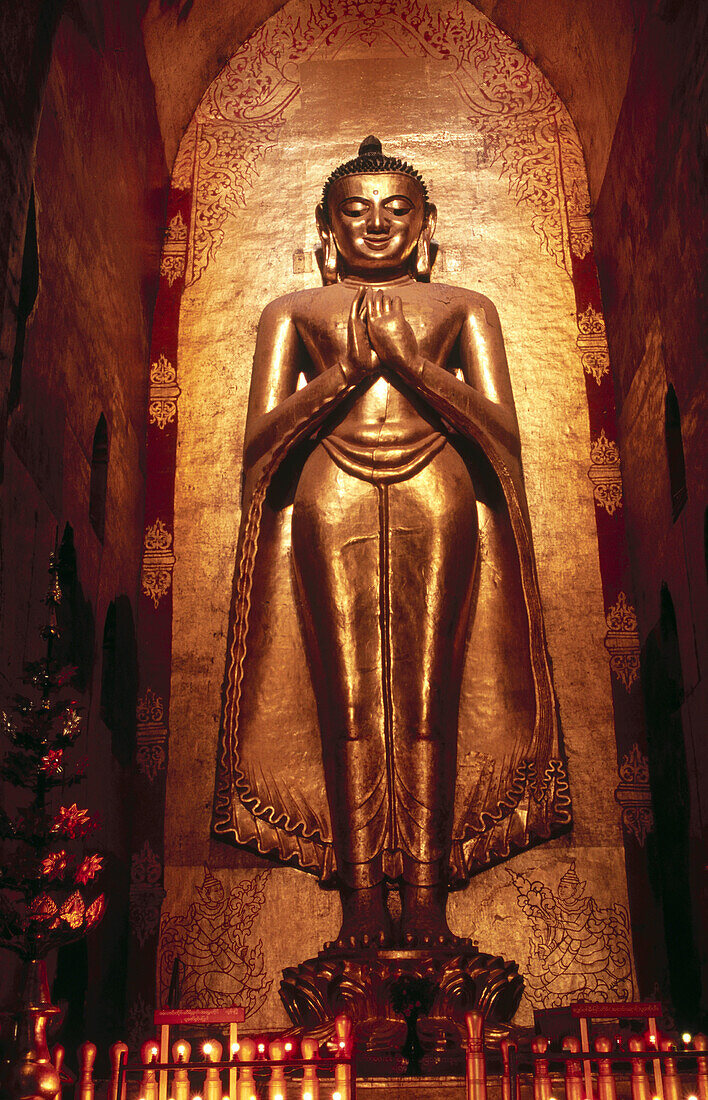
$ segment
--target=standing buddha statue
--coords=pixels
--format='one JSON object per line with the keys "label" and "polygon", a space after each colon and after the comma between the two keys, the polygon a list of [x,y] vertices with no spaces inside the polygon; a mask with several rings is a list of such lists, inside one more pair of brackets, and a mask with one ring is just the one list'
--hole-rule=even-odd
{"label": "standing buddha statue", "polygon": [[[429,282],[436,212],[421,176],[406,162],[383,154],[377,138],[367,138],[356,156],[329,175],[316,215],[322,250],[323,286],[286,295],[265,306],[258,328],[244,446],[244,499],[231,613],[214,820],[214,834],[310,871],[339,887],[344,914],[337,947],[453,942],[446,921],[447,891],[487,865],[568,826],[570,815],[521,466],[519,432],[499,318],[493,303],[477,292]],[[385,898],[392,889],[401,890],[401,925],[393,925]]]}

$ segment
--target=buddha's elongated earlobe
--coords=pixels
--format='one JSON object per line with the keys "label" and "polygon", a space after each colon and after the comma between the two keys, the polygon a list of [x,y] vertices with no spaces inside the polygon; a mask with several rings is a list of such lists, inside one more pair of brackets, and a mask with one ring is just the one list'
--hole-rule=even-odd
{"label": "buddha's elongated earlobe", "polygon": [[417,247],[416,261],[415,262],[416,274],[419,279],[429,279],[431,272],[430,249],[428,240],[421,234]]}
{"label": "buddha's elongated earlobe", "polygon": [[336,246],[333,238],[330,233],[326,238],[323,238],[323,280],[326,286],[337,282],[337,268],[338,256]]}
{"label": "buddha's elongated earlobe", "polygon": [[323,252],[322,276],[324,285],[330,285],[337,282],[337,275],[338,255],[335,241],[323,207],[320,203],[315,212],[317,227]]}
{"label": "buddha's elongated earlobe", "polygon": [[415,262],[415,269],[416,277],[421,280],[426,280],[430,278],[432,264],[431,259],[430,245],[436,225],[437,213],[434,204],[426,204],[425,221],[418,240]]}

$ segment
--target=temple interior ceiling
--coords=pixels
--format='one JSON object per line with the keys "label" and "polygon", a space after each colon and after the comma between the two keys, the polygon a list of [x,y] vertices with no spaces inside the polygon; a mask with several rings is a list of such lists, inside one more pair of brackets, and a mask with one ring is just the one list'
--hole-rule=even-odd
{"label": "temple interior ceiling", "polygon": [[[514,40],[551,82],[576,124],[584,151],[591,197],[597,201],[627,84],[637,15],[637,0],[523,0],[478,0],[475,6]],[[180,2],[167,8],[158,0],[151,0],[143,24],[146,52],[155,89],[157,111],[165,145],[166,161],[171,169],[183,134],[206,88],[246,38],[283,4],[280,0],[199,0],[191,5]]]}

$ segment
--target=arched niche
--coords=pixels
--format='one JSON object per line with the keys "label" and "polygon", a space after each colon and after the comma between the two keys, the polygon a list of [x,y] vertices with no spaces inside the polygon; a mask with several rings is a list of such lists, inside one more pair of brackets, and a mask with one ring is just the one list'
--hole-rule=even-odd
{"label": "arched niche", "polygon": [[[213,842],[209,832],[226,631],[239,520],[243,436],[255,332],[263,305],[280,295],[318,284],[314,211],[325,178],[373,129],[389,152],[407,158],[423,173],[440,213],[433,282],[463,285],[488,295],[500,310],[521,432],[524,468],[545,618],[571,778],[575,828],[570,838],[533,850],[487,872],[450,900],[450,920],[484,948],[516,958],[527,980],[520,1018],[586,993],[617,1000],[634,997],[616,773],[611,686],[630,691],[635,680],[631,615],[616,575],[602,579],[597,519],[618,524],[622,505],[607,349],[593,257],[588,195],[582,154],[573,123],[552,87],[530,61],[493,23],[471,7],[444,2],[373,5],[365,0],[337,6],[291,0],[237,51],[206,92],[180,147],[173,176],[151,361],[148,492],[144,575],[145,634],[154,691],[170,731],[165,820],[165,877],[160,974],[167,982],[176,955],[193,971],[184,1000],[201,1004],[214,982],[224,995],[247,998],[253,1027],[283,1024],[272,977],[294,960],[289,912],[308,914],[299,932],[298,958],[315,953],[338,929],[338,899],[303,874]],[[199,915],[211,891],[225,911],[247,889],[252,900],[246,939],[254,947],[253,966],[234,983],[211,973],[199,944],[186,938],[184,914]],[[590,972],[578,960],[556,990],[541,966],[534,898],[542,885],[556,922],[548,936],[561,938],[576,903],[595,916],[595,932],[583,929],[591,955],[613,936],[620,945],[610,971]],[[473,753],[458,766],[484,775],[484,753]],[[155,584],[159,554],[170,568]],[[614,631],[624,649],[602,644]]]}

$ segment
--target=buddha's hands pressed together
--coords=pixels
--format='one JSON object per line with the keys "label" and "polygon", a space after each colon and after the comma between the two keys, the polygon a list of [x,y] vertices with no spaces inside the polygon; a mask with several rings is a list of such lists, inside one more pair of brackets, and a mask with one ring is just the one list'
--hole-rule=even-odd
{"label": "buddha's hands pressed together", "polygon": [[419,374],[421,365],[417,340],[414,333],[403,312],[401,297],[390,297],[380,290],[373,292],[369,290],[366,297],[366,316],[368,336],[372,347],[382,365],[387,366],[403,377],[410,380]]}
{"label": "buddha's hands pressed together", "polygon": [[373,360],[372,349],[367,330],[366,319],[366,287],[361,287],[353,300],[348,319],[347,340],[347,361],[345,367],[345,374],[349,382],[356,382],[370,374],[373,368]]}

